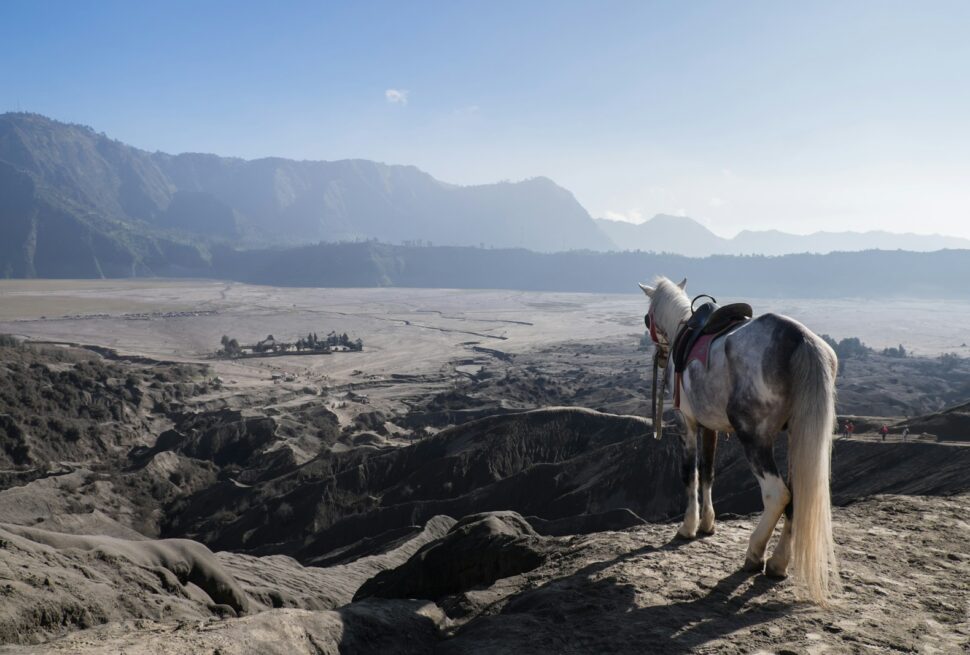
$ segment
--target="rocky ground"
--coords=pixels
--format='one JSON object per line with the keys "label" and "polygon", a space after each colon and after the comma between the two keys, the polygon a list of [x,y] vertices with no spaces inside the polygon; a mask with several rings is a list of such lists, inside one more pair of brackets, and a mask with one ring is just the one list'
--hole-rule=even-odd
{"label": "rocky ground", "polygon": [[[963,652],[967,645],[970,477],[966,399],[970,394],[968,360],[869,354],[841,360],[839,413],[854,418],[861,434],[834,444],[833,489],[844,589],[834,607],[823,610],[796,600],[792,584],[737,573],[761,498],[735,438],[719,440],[715,502],[721,519],[717,535],[689,543],[670,541],[683,507],[678,439],[652,440],[647,412],[646,352],[637,350],[642,324],[623,301],[556,294],[467,294],[386,290],[366,312],[342,292],[326,296],[344,304],[312,305],[321,290],[275,292],[212,286],[223,295],[187,311],[180,289],[137,288],[154,306],[94,284],[71,296],[79,310],[102,303],[118,314],[13,321],[20,335],[95,346],[18,345],[0,339],[0,640],[10,652],[244,653],[323,652]],[[233,325],[313,325],[324,315],[375,329],[365,353],[238,362],[210,360],[200,348]],[[893,429],[886,442],[873,433],[884,422]],[[246,314],[226,299],[243,293]],[[279,370],[295,379],[278,383],[269,375]],[[148,344],[154,347],[107,350],[103,347]]]}
{"label": "rocky ground", "polygon": [[[438,560],[422,551],[409,560],[404,579],[425,581],[329,610],[269,609],[239,618],[207,615],[203,610],[177,617],[113,616],[114,621],[35,646],[8,647],[6,652],[143,653],[531,653],[646,652],[669,653],[831,653],[886,652],[961,653],[970,645],[970,570],[969,496],[935,497],[881,495],[836,510],[835,521],[843,589],[829,609],[799,601],[792,584],[738,571],[753,519],[721,520],[716,535],[689,542],[672,540],[674,525],[654,524],[577,536],[540,537],[515,514],[487,515],[492,524],[477,534],[465,531]],[[64,565],[27,542],[4,541],[7,552],[34,553],[33,574],[39,578]],[[129,575],[112,577],[118,591],[139,584],[127,576],[148,575],[145,562],[124,562]],[[506,577],[492,581],[482,575],[495,567],[494,553],[506,552]],[[308,592],[330,593],[326,580],[308,574],[301,583]],[[465,589],[446,589],[457,577],[441,563],[466,571]],[[35,582],[53,599],[66,592],[62,584]],[[72,551],[73,565],[89,576],[94,563],[82,564],[80,554]],[[143,590],[128,603],[135,613],[147,597]],[[428,545],[440,546],[450,535]]]}

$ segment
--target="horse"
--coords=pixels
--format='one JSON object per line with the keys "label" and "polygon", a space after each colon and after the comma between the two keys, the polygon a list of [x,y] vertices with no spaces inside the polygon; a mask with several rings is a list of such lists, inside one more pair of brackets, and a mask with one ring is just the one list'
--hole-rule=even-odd
{"label": "horse", "polygon": [[[749,541],[742,569],[781,579],[788,576],[789,564],[800,592],[824,607],[839,584],[831,521],[830,475],[833,426],[835,422],[835,381],[838,365],[836,352],[822,339],[793,318],[766,313],[729,328],[710,344],[707,364],[692,359],[681,374],[679,408],[683,424],[683,480],[686,487],[687,509],[677,536],[687,539],[715,532],[715,515],[711,496],[714,474],[714,457],[718,433],[735,433],[761,490],[764,511]],[[662,276],[655,279],[652,286],[639,284],[650,300],[648,318],[658,357],[669,360],[672,346],[682,326],[692,314],[692,304],[685,292],[686,278],[679,285]],[[777,470],[773,454],[774,440],[785,429],[789,434],[788,485]],[[768,543],[783,513],[786,517],[777,546],[769,559],[765,559]],[[698,434],[702,443],[699,508],[697,448]]]}

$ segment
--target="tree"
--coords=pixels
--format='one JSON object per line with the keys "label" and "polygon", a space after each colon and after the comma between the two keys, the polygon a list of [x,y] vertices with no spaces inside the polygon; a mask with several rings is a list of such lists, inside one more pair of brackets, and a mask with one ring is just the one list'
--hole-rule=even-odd
{"label": "tree", "polygon": [[950,352],[942,354],[939,357],[941,368],[945,371],[949,371],[958,365],[961,359],[957,353]]}
{"label": "tree", "polygon": [[867,346],[857,337],[849,337],[843,339],[833,346],[834,350],[840,358],[866,358],[873,350]]}
{"label": "tree", "polygon": [[883,349],[882,354],[888,357],[897,358],[904,358],[908,355],[906,351],[902,344],[899,344],[898,347],[891,347]]}
{"label": "tree", "polygon": [[227,335],[223,335],[221,339],[222,351],[227,357],[235,357],[242,353],[239,343],[235,338],[231,338]]}

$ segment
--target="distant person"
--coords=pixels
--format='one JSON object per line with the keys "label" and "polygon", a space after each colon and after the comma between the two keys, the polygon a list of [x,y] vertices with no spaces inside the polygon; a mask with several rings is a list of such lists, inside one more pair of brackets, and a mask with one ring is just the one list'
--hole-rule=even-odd
{"label": "distant person", "polygon": [[843,439],[848,438],[849,434],[849,421],[845,420],[842,424],[841,431],[841,435]]}
{"label": "distant person", "polygon": [[882,438],[882,441],[885,441],[887,436],[889,432],[889,429],[887,425],[883,424],[880,429],[879,432]]}
{"label": "distant person", "polygon": [[903,441],[906,442],[909,433],[909,429],[908,426],[903,428],[902,435]]}
{"label": "distant person", "polygon": [[853,422],[852,421],[848,421],[847,429],[848,435],[849,439],[850,438],[854,435],[855,427]]}

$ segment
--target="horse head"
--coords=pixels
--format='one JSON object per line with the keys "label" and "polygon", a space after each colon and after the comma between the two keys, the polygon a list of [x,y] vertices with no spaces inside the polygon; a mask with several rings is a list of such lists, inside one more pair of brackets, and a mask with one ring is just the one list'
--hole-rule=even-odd
{"label": "horse head", "polygon": [[647,316],[647,325],[654,343],[665,348],[674,335],[679,324],[685,317],[684,310],[690,311],[690,304],[685,292],[687,282],[686,278],[676,284],[666,277],[659,276],[653,280],[653,287],[639,282],[640,288],[650,300],[650,306]]}

